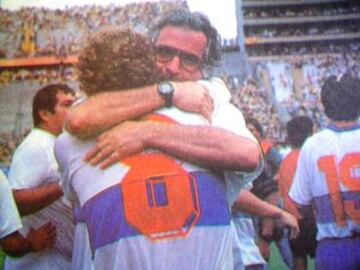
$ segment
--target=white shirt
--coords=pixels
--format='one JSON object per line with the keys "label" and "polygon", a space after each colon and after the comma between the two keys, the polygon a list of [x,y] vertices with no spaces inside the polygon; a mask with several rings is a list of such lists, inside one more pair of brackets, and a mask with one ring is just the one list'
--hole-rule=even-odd
{"label": "white shirt", "polygon": [[[170,269],[180,266],[185,269],[233,269],[232,251],[235,230],[230,224],[230,215],[226,198],[224,182],[210,177],[187,183],[178,172],[182,170],[193,173],[207,174],[206,168],[170,157],[170,163],[166,157],[160,165],[171,169],[170,176],[161,176],[158,183],[154,177],[148,179],[140,174],[153,175],[152,170],[156,171],[158,163],[152,165],[153,160],[164,154],[151,150],[134,158],[143,158],[131,166],[131,158],[114,165],[104,171],[83,162],[84,154],[95,145],[95,141],[81,141],[67,134],[62,134],[56,141],[55,152],[63,177],[62,187],[66,195],[72,203],[82,208],[82,214],[87,223],[78,222],[76,228],[73,269],[88,269],[90,264],[94,269]],[[228,102],[219,102],[215,99],[214,124],[232,127],[234,133],[253,139],[245,126],[241,112],[237,110]],[[183,124],[209,125],[208,121],[200,115],[181,111],[176,108],[164,108],[155,112]],[[147,224],[156,230],[156,225],[171,227],[179,221],[191,224],[182,229],[183,233],[175,225],[174,229],[155,234],[151,232],[146,236]],[[126,235],[107,242],[108,237],[113,234],[117,227]],[[233,126],[229,125],[228,113],[232,111],[236,111],[237,121]],[[220,81],[212,83],[213,91],[220,91],[226,86]],[[93,244],[103,241],[108,244],[101,244],[94,250],[86,240],[89,234]],[[160,217],[163,210],[172,217],[167,224],[161,224],[165,220]],[[144,185],[155,193],[138,192],[144,187],[143,181],[148,184]],[[187,219],[181,219],[186,211],[195,211]],[[161,182],[167,177],[176,177],[169,182]],[[164,208],[148,205],[164,203]],[[137,175],[133,172],[136,165],[140,166]],[[217,110],[224,110],[224,115],[217,114]],[[193,227],[192,220],[199,218]],[[155,213],[154,218],[149,220],[145,218],[150,217]],[[218,220],[212,215],[219,214]],[[151,161],[145,158],[151,155]],[[169,206],[171,211],[166,212]]]}
{"label": "white shirt", "polygon": [[301,149],[298,164],[293,183],[289,192],[290,197],[296,202],[301,205],[308,205],[313,204],[315,211],[318,231],[317,238],[319,240],[326,238],[341,238],[350,236],[355,232],[360,233],[360,212],[356,207],[360,202],[360,124],[348,129],[341,129],[334,127],[327,128],[309,138]]}
{"label": "white shirt", "polygon": [[[64,200],[64,198],[60,198],[48,206],[33,214],[22,217],[23,227],[21,234],[26,235],[30,227],[37,228],[50,220],[57,228],[57,236],[55,245],[53,249],[48,251],[43,252],[31,253],[20,258],[15,258],[7,257],[6,262],[6,269],[65,269],[69,268],[71,257],[73,241],[73,234],[74,226],[72,222],[72,216],[71,207],[68,201]],[[28,135],[15,151],[9,172],[9,183],[13,189],[20,189],[37,187],[49,183],[60,180],[60,175],[58,171],[58,165],[55,159],[53,151],[55,136],[41,129],[34,128]]]}
{"label": "white shirt", "polygon": [[8,182],[4,173],[0,170],[0,239],[5,237],[14,232],[18,230],[22,227],[20,217],[13,197],[11,188]]}

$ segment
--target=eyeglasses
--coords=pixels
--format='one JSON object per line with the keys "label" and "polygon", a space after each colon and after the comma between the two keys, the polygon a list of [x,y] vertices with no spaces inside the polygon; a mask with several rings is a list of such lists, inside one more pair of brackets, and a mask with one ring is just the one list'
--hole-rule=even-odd
{"label": "eyeglasses", "polygon": [[188,71],[194,71],[199,70],[202,66],[202,59],[201,59],[197,56],[193,54],[182,51],[166,46],[158,46],[155,48],[156,52],[156,60],[161,63],[165,63],[170,61],[176,56],[178,56],[180,60],[181,66]]}

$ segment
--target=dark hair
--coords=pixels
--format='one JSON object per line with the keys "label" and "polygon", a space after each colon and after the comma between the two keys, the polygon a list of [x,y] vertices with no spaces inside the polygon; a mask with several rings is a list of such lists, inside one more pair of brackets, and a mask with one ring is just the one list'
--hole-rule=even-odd
{"label": "dark hair", "polygon": [[77,66],[79,74],[79,80],[81,89],[88,95],[92,95],[104,91],[114,91],[138,87],[152,84],[158,81],[158,72],[156,65],[154,47],[152,43],[149,39],[142,35],[125,28],[111,26],[103,28],[97,32],[91,33],[88,37],[87,42],[79,54]]}
{"label": "dark hair", "polygon": [[32,113],[33,117],[33,122],[35,127],[38,127],[42,120],[39,112],[42,110],[46,110],[52,113],[54,113],[55,107],[58,101],[56,96],[58,92],[62,92],[67,94],[69,93],[73,95],[74,95],[74,90],[67,85],[66,84],[62,84],[58,83],[60,84],[50,84],[38,90],[36,94],[33,99]]}
{"label": "dark hair", "polygon": [[262,126],[258,120],[252,117],[247,117],[246,120],[246,124],[249,125],[249,124],[254,126],[254,127],[259,133],[261,138],[264,137],[264,132]]}
{"label": "dark hair", "polygon": [[189,10],[181,9],[173,10],[164,17],[154,26],[152,30],[152,34],[153,40],[156,40],[162,28],[170,25],[178,27],[185,28],[195,31],[200,31],[206,36],[207,40],[207,46],[203,56],[203,60],[204,64],[210,67],[218,65],[222,58],[221,55],[221,38],[216,29],[212,25],[207,16],[199,12],[190,12]]}
{"label": "dark hair", "polygon": [[286,124],[287,133],[287,137],[288,141],[293,147],[300,148],[308,137],[313,133],[313,123],[311,119],[307,116],[297,116],[293,118]]}
{"label": "dark hair", "polygon": [[321,100],[324,106],[325,113],[331,120],[338,121],[352,121],[357,119],[360,115],[360,81],[358,78],[354,77],[349,74],[344,74],[339,81],[335,76],[329,77],[322,86],[321,91]]}

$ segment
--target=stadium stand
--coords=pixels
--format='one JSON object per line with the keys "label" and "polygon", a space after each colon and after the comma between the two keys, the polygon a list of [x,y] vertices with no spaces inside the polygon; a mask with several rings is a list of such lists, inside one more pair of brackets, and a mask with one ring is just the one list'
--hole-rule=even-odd
{"label": "stadium stand", "polygon": [[[360,1],[346,0],[243,0],[242,5],[246,51],[250,65],[250,73],[244,77],[239,74],[240,67],[237,61],[229,62],[239,50],[238,41],[233,39],[223,40],[224,57],[226,64],[217,71],[227,82],[232,92],[233,102],[247,114],[259,119],[271,139],[281,142],[284,138],[284,125],[289,118],[296,114],[307,114],[313,118],[319,128],[325,124],[322,110],[319,106],[319,90],[324,78],[331,74],[339,75],[345,72],[351,72],[360,76]],[[51,10],[43,8],[26,8],[16,11],[0,10],[0,162],[9,162],[12,151],[31,127],[30,104],[35,90],[47,83],[60,81],[68,83],[77,89],[76,72],[72,65],[76,62],[76,56],[87,32],[111,24],[128,26],[145,34],[159,16],[169,10],[180,7],[187,8],[186,0],[165,1],[130,4],[121,7],[112,5],[105,7],[96,6],[74,7],[63,10]]]}

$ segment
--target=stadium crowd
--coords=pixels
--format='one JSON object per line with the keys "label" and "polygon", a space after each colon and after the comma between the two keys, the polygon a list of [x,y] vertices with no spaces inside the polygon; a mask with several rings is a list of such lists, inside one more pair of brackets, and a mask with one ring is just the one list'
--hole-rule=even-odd
{"label": "stadium crowd", "polygon": [[342,24],[341,26],[335,25],[329,25],[331,26],[323,25],[317,25],[313,23],[309,25],[289,25],[281,27],[277,26],[278,27],[266,27],[264,30],[264,27],[247,29],[245,34],[249,37],[264,37],[269,38],[274,37],[297,36],[315,35],[330,34],[339,34],[352,33],[356,33],[360,31],[360,26],[357,24],[348,23],[350,24]]}
{"label": "stadium crowd", "polygon": [[354,41],[338,42],[337,41],[329,43],[326,39],[322,41],[299,42],[290,44],[286,43],[264,44],[258,44],[254,43],[250,44],[247,48],[247,54],[251,57],[280,56],[278,57],[284,56],[291,55],[294,56],[303,55],[336,54],[340,54],[346,52],[351,52],[356,53],[360,50],[360,45],[358,41]]}
{"label": "stadium crowd", "polygon": [[[284,213],[284,211],[274,205],[281,205],[281,199],[276,197],[275,201],[272,201],[272,195],[277,192],[276,183],[274,184],[276,173],[279,168],[281,160],[289,152],[290,146],[287,140],[290,132],[301,133],[301,130],[290,131],[289,124],[293,119],[297,119],[298,116],[305,117],[306,121],[314,122],[316,131],[327,126],[330,120],[338,120],[336,113],[330,114],[318,104],[325,103],[324,105],[331,106],[332,102],[337,103],[334,100],[326,100],[323,96],[323,91],[331,91],[330,83],[337,84],[339,81],[335,79],[346,73],[360,78],[360,59],[358,54],[360,44],[357,42],[339,45],[321,46],[321,44],[313,45],[300,44],[299,47],[288,47],[285,43],[284,46],[274,46],[269,49],[259,47],[247,49],[250,56],[256,55],[257,56],[271,55],[274,57],[270,60],[265,57],[250,60],[252,65],[251,75],[244,80],[244,82],[239,83],[237,76],[222,76],[226,85],[216,80],[204,80],[205,87],[218,87],[218,89],[228,88],[232,95],[230,102],[240,109],[248,122],[254,126],[250,128],[250,124],[247,127],[242,127],[241,132],[243,132],[244,138],[248,140],[246,145],[258,146],[255,142],[257,140],[265,157],[265,167],[261,168],[260,163],[249,165],[249,168],[254,170],[254,175],[250,177],[256,179],[255,181],[264,177],[272,183],[263,186],[261,184],[259,189],[271,190],[264,198],[257,196],[268,203],[254,201],[259,204],[259,208],[255,207],[249,211],[249,214],[256,215],[264,219],[259,219],[258,232],[265,241],[267,246],[271,241],[280,242],[288,239],[284,237],[284,230],[282,228],[277,236],[274,229],[274,235],[268,235],[262,231],[267,226],[260,223],[265,223],[266,217],[272,220],[279,219],[288,225],[290,224],[293,229],[297,227],[294,223],[293,216]],[[89,97],[95,93],[100,94],[98,97],[95,97],[95,102],[92,97],[86,100],[76,108],[90,108],[91,113],[86,116],[93,120],[100,121],[101,118],[95,118],[96,107],[99,112],[103,113],[106,108],[110,114],[110,106],[101,107],[101,104],[111,104],[107,102],[112,101],[122,102],[121,98],[110,100],[110,95],[107,97],[108,100],[104,103],[105,98],[101,102],[96,103],[96,99],[101,101],[101,93],[97,93],[100,87],[96,87],[97,82],[99,85],[105,85],[110,88],[108,90],[112,91],[111,87],[118,89],[117,86],[124,89],[141,88],[144,87],[147,93],[149,90],[137,81],[137,70],[132,70],[129,64],[132,61],[126,61],[128,54],[124,58],[123,68],[129,68],[129,73],[134,72],[135,76],[112,82],[115,86],[108,84],[109,79],[102,82],[100,80],[103,79],[107,71],[110,75],[119,65],[113,67],[107,67],[107,70],[104,69],[97,70],[97,66],[90,62],[101,63],[102,57],[98,57],[94,51],[91,51],[91,46],[95,46],[100,41],[100,44],[104,45],[105,43],[113,47],[113,37],[111,34],[103,32],[112,38],[108,39],[104,37],[89,39],[88,44],[92,42],[87,51],[83,49],[81,51],[82,57],[80,62],[81,64],[77,68],[83,71],[79,73],[73,67],[61,66],[57,68],[46,69],[46,68],[36,69],[7,69],[0,71],[0,94],[2,95],[11,91],[17,96],[18,90],[28,89],[28,93],[23,95],[26,99],[31,99],[24,95],[29,95],[29,92],[32,92],[31,100],[34,98],[34,104],[36,99],[39,98],[40,92],[54,92],[53,94],[57,103],[53,104],[58,109],[57,106],[63,107],[59,110],[62,118],[61,121],[53,118],[49,122],[57,120],[55,126],[47,124],[47,114],[39,114],[37,124],[36,115],[32,115],[34,119],[34,127],[31,131],[28,125],[31,114],[29,111],[20,108],[26,104],[20,104],[22,101],[19,97],[17,101],[19,104],[16,109],[9,94],[8,102],[1,100],[2,112],[6,112],[0,117],[0,124],[5,119],[5,115],[15,115],[16,125],[5,127],[10,131],[0,132],[0,166],[6,165],[5,172],[11,178],[15,199],[21,214],[29,214],[26,201],[21,200],[32,197],[34,190],[28,190],[30,186],[26,186],[20,176],[22,175],[22,166],[24,166],[23,158],[25,160],[26,156],[22,150],[24,146],[21,145],[29,142],[37,146],[36,142],[40,145],[43,143],[47,151],[54,146],[55,136],[58,136],[62,131],[65,115],[75,99],[76,95],[80,95],[80,90],[88,83],[85,93],[87,89]],[[47,11],[46,9],[38,9],[27,8],[16,12],[0,10],[0,15],[2,15],[0,20],[0,44],[5,48],[1,53],[4,58],[32,57],[32,56],[77,54],[83,45],[83,37],[89,31],[97,30],[105,25],[122,25],[129,26],[136,31],[146,34],[154,22],[155,18],[162,16],[166,12],[175,8],[182,7],[186,9],[186,1],[169,2],[166,1],[156,4],[150,2],[145,4],[131,4],[121,8],[112,6],[105,8],[97,6],[77,7],[64,10]],[[82,198],[82,196],[88,196],[89,189],[84,192],[85,189],[81,188],[76,191],[72,190],[71,181],[75,181],[78,176],[75,172],[80,171],[86,175],[86,166],[82,165],[77,168],[70,167],[74,165],[75,167],[84,162],[83,158],[75,164],[72,164],[74,156],[78,154],[70,151],[64,151],[69,149],[77,149],[77,151],[84,153],[80,142],[65,133],[60,141],[60,146],[63,143],[72,147],[58,147],[58,152],[63,163],[61,170],[65,176],[67,183],[62,183],[63,192],[57,184],[55,188],[52,183],[47,187],[56,193],[51,199],[51,203],[57,200],[62,196],[62,192],[66,193],[66,198],[72,198],[72,203],[78,204],[79,201],[74,200],[74,192]],[[183,73],[171,74],[176,77],[170,77],[175,80],[177,87],[181,87],[181,80],[197,80],[202,79],[202,72],[198,70],[203,67],[199,65],[199,58],[196,54],[186,54],[187,44],[180,42],[176,45],[185,47],[181,50],[167,47],[166,42],[169,41],[167,36],[159,34],[158,39],[165,43],[161,51],[156,51],[158,58],[155,58],[169,74],[166,75],[170,76],[170,68],[167,65],[177,57],[180,60],[178,67]],[[112,245],[119,239],[111,240],[103,238],[95,230],[89,232],[101,238],[100,242],[90,240],[89,246],[75,246],[74,250],[76,250],[76,261],[73,261],[73,267],[78,264],[86,267],[88,262],[86,258],[91,258],[98,262],[101,270],[105,259],[112,259],[113,252],[107,253],[106,248],[103,249],[104,243]],[[108,131],[100,130],[95,134],[98,135],[98,132],[105,132],[106,136],[99,136],[96,141],[86,141],[86,143],[90,143],[91,147],[98,151],[92,157],[86,159],[93,165],[103,161],[98,153],[109,155],[107,162],[119,161],[121,155],[116,151],[112,152],[108,149],[111,148],[109,141],[112,142],[116,140],[111,139],[115,132],[121,130],[121,124]],[[83,237],[88,234],[79,234],[83,229],[83,220],[93,215],[95,218],[91,221],[93,226],[98,226],[97,215],[103,214],[95,211],[85,213],[84,208],[81,209],[74,208],[74,218],[77,227],[77,237]],[[299,13],[301,16],[334,15],[335,14],[353,13],[354,11],[359,11],[357,6],[351,8],[337,8],[336,11],[309,9],[302,9]],[[274,9],[272,12],[250,13],[246,14],[247,17],[257,16],[256,17],[284,16],[284,10]],[[241,196],[233,202],[232,209],[246,213],[245,208],[242,208],[244,202],[241,201],[243,198],[249,199],[249,194]],[[165,24],[160,27],[161,31],[169,31],[176,36],[177,35],[181,36],[183,34],[182,30],[180,32],[176,25],[170,24],[170,31]],[[238,123],[231,126],[235,131],[229,134],[223,130],[219,132],[225,132],[220,135],[229,137],[232,141],[240,144],[242,141],[238,142],[239,139],[232,137],[239,130],[235,130],[235,127]],[[300,189],[293,191],[294,198],[300,202],[308,203],[308,198],[299,192]],[[162,191],[158,190],[159,186],[156,182],[152,188],[156,189],[155,204],[164,204],[163,198],[159,195]],[[152,80],[156,81],[157,77],[154,75],[154,69],[149,71],[145,65],[140,66],[153,77],[145,79],[144,83],[154,82]],[[288,34],[286,30],[282,32],[252,32],[257,35],[266,35],[267,36]],[[355,91],[351,88],[353,79],[346,76],[340,81],[349,87],[349,91]],[[283,255],[286,262],[291,269],[293,266],[291,251],[287,259],[286,250]],[[235,40],[228,40],[222,43],[223,49],[227,47],[236,47]],[[169,100],[165,97],[167,93],[160,92],[161,100],[164,103],[160,106],[167,107]],[[109,125],[109,121],[116,121],[106,115],[98,126]],[[26,249],[25,252],[42,250],[44,247],[34,247],[29,239],[20,241],[30,241],[30,249]],[[54,236],[53,230],[47,229],[49,240],[44,245],[54,245],[49,243]],[[131,131],[133,127],[143,121],[134,121],[134,123],[125,123],[124,125],[129,124],[126,129]],[[311,131],[303,136],[301,143],[295,143],[296,148],[302,145],[298,145],[304,143],[306,137],[311,135]],[[32,174],[37,166],[25,166],[26,171]],[[162,144],[158,142],[148,145],[148,148],[164,147],[167,150],[165,146],[158,146]],[[235,175],[246,182],[247,172],[240,171],[241,176]],[[355,120],[346,116],[343,120],[350,123],[353,128]],[[175,153],[185,160],[190,155],[186,153],[184,155],[181,151]],[[91,175],[102,177],[102,170],[93,171]],[[203,116],[199,122],[201,126],[206,119],[209,116],[202,112]],[[74,126],[68,127],[71,132],[81,132],[76,129],[76,120]],[[267,170],[272,162],[276,163],[271,174]],[[70,216],[72,212],[68,209],[68,205],[61,205],[61,208],[66,208],[66,213]],[[120,38],[128,35],[134,39],[134,34],[127,32],[120,35]],[[213,134],[211,128],[207,129],[207,137],[212,138]],[[96,259],[89,253],[94,252],[94,249],[99,248]],[[307,29],[296,34],[304,34],[304,32],[313,32],[313,34],[318,34],[310,29]],[[95,197],[104,195],[102,192],[97,193],[99,190],[93,190]],[[277,55],[301,55],[296,57],[277,57]],[[143,254],[129,253],[129,256],[134,256],[135,259],[138,255],[140,259]],[[332,32],[342,31],[341,28],[323,30]],[[68,257],[70,253],[66,246],[61,246]],[[286,9],[285,16],[293,16],[292,11]],[[144,40],[136,45],[139,47],[148,45]],[[262,267],[267,263],[261,257],[259,265]],[[360,95],[355,94],[354,104],[360,100]],[[261,250],[261,255],[267,260],[266,250]],[[27,263],[31,263],[35,261],[31,257],[26,257]],[[109,148],[105,151],[98,145],[105,144]],[[147,61],[145,54],[134,54],[136,58],[140,55],[145,58],[142,61]],[[233,180],[224,170],[225,179]],[[152,127],[157,124],[155,120],[146,127]],[[156,239],[164,236],[155,235],[147,235]],[[96,210],[98,204],[90,204],[93,210]],[[257,213],[252,212],[254,208],[264,210]],[[259,136],[256,136],[252,128],[258,129]],[[58,177],[56,170],[53,171],[51,177]],[[305,181],[297,174],[297,182]],[[7,243],[2,241],[3,235],[0,235],[1,246]],[[226,119],[222,118],[221,124],[224,124],[226,129]],[[61,237],[61,241],[67,242],[67,236]],[[137,163],[131,160],[125,161],[132,165]],[[160,255],[157,263],[161,262],[161,252],[155,252]],[[109,226],[109,223],[102,221],[102,226]],[[254,134],[254,139],[252,135],[244,131],[250,130]],[[118,260],[117,263],[127,263],[126,260]],[[225,104],[231,108],[230,112],[234,107],[229,103]],[[168,247],[160,250],[164,252],[170,250]],[[10,165],[13,167],[9,173],[7,166]],[[192,257],[186,263],[192,265]],[[169,256],[177,257],[178,254],[168,254]],[[216,218],[210,222],[218,222],[220,220]],[[116,58],[120,62],[123,60],[120,56]],[[160,189],[167,186],[163,182]],[[144,110],[146,112],[154,110],[154,106],[150,110]],[[308,125],[308,129],[312,129],[312,124]],[[263,268],[245,268],[245,269],[263,269]],[[82,139],[87,138],[87,134],[83,135]],[[69,262],[62,262],[67,267]],[[120,53],[114,49],[113,54]],[[33,179],[34,182],[31,185],[39,184]],[[50,108],[42,109],[51,112]],[[88,243],[79,241],[77,243],[87,244]],[[46,179],[43,179],[45,182],[41,183],[47,185]],[[205,40],[195,40],[200,43]],[[208,57],[218,57],[214,54]],[[64,231],[59,232],[59,235],[64,234]],[[126,42],[120,46],[127,46]],[[81,85],[78,85],[78,81],[82,81]],[[133,232],[129,228],[129,235]],[[201,261],[205,265],[210,263]],[[121,72],[115,75],[120,77]],[[159,98],[158,92],[156,92],[156,97]],[[73,92],[72,88],[75,89],[76,95]],[[141,137],[130,138],[134,140]],[[284,245],[289,249],[289,244]],[[54,258],[54,261],[59,258],[56,256]],[[215,121],[215,125],[221,121]],[[213,143],[221,140],[213,140]],[[130,183],[133,179],[127,179]],[[225,203],[225,209],[229,206]],[[186,222],[192,222],[192,220],[186,220]],[[127,144],[132,146],[131,141]],[[66,217],[67,222],[71,219]],[[112,35],[117,32],[113,30]],[[133,44],[140,41],[135,40]],[[350,86],[346,84],[349,80]],[[194,118],[197,124],[198,119]],[[252,154],[257,151],[250,151]],[[221,163],[221,166],[224,165],[221,163],[225,158],[221,160]],[[353,28],[358,31],[358,27]],[[206,42],[210,42],[208,37]],[[313,58],[314,54],[319,54]],[[181,113],[177,117],[181,118]],[[146,129],[150,133],[151,129]],[[54,134],[49,137],[49,133]],[[188,166],[198,166],[194,164]],[[253,227],[252,220],[250,226]],[[119,241],[119,246],[123,244]],[[41,107],[41,101],[38,101]],[[86,145],[86,148],[89,148],[89,145]],[[135,158],[141,158],[141,155]],[[147,234],[139,229],[145,235]],[[16,265],[16,259],[13,262]],[[235,269],[244,269],[240,267]],[[179,74],[184,75],[182,78]],[[103,143],[108,140],[107,144]],[[52,159],[49,163],[54,162]],[[161,108],[165,110],[169,108]],[[86,124],[90,122],[82,122]],[[180,135],[182,131],[178,131]],[[220,168],[219,172],[223,172]],[[212,267],[215,263],[211,263]],[[130,85],[125,84],[130,82]],[[324,82],[327,87],[324,87]],[[241,116],[241,113],[236,116]],[[87,132],[88,130],[82,127]],[[189,249],[184,249],[184,252]],[[90,254],[83,254],[87,252]],[[11,262],[12,258],[8,260]],[[200,56],[203,57],[204,53]],[[80,179],[81,182],[84,178]],[[186,82],[183,83],[186,86]],[[110,126],[117,123],[113,123]],[[68,170],[72,170],[71,173]],[[139,242],[141,244],[142,239]],[[202,247],[202,243],[199,244]]]}
{"label": "stadium crowd", "polygon": [[11,11],[4,9],[0,9],[0,44],[2,57],[11,58],[51,55],[66,55],[77,54],[88,31],[94,30],[106,25],[121,25],[130,27],[139,32],[146,33],[160,15],[168,11],[177,7],[182,7],[186,8],[186,2],[181,0],[179,1],[164,1],[157,3],[150,2],[129,4],[120,7],[113,5],[105,7],[96,5],[86,6],[77,6],[61,10],[51,10],[44,8],[39,9],[35,8],[24,8],[18,11]]}
{"label": "stadium crowd", "polygon": [[[250,115],[259,120],[263,125],[266,132],[271,139],[275,141],[283,141],[285,137],[285,124],[289,117],[299,114],[305,114],[313,119],[317,127],[322,127],[326,124],[324,115],[321,108],[319,108],[319,95],[320,87],[326,77],[333,75],[339,75],[346,72],[350,72],[360,77],[359,54],[325,54],[316,58],[308,57],[294,57],[289,60],[257,60],[252,62],[257,75],[254,78],[246,80],[242,85],[234,84],[230,78],[224,78],[233,94],[233,101],[246,115]],[[38,69],[8,70],[0,72],[0,84],[5,92],[11,84],[16,82],[20,84],[16,87],[24,88],[33,83],[37,85],[44,85],[56,81],[64,82],[74,84],[77,79],[76,73],[72,67],[68,67],[64,69]],[[8,149],[1,152],[2,160],[10,160],[10,154],[14,151],[13,143],[8,141],[5,137],[9,138],[10,134],[1,136],[0,140],[2,147]],[[270,88],[264,87],[264,73],[268,73],[270,80]],[[22,136],[21,133],[12,139],[18,142],[21,141]],[[295,70],[300,70],[300,74],[293,75]],[[300,78],[294,78],[294,76],[300,76]],[[9,106],[4,103],[4,107]]]}
{"label": "stadium crowd", "polygon": [[354,2],[353,5],[346,3],[343,7],[325,6],[320,5],[316,6],[313,5],[309,7],[299,6],[298,7],[294,6],[290,8],[289,7],[283,8],[285,7],[273,7],[266,9],[259,9],[255,10],[250,8],[244,10],[244,17],[249,19],[258,18],[270,18],[293,17],[297,17],[320,16],[329,16],[347,14],[354,14],[359,13],[360,9],[359,5]]}

